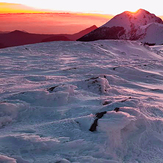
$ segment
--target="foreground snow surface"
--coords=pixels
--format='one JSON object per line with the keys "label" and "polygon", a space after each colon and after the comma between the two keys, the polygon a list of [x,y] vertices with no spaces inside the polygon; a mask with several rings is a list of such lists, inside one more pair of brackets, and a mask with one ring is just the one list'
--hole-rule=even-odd
{"label": "foreground snow surface", "polygon": [[[79,42],[56,42],[28,45],[17,47],[8,48],[0,50],[0,136],[0,163],[104,163],[163,163],[163,46],[154,46],[152,47],[144,46],[137,42],[125,41],[111,41]],[[96,112],[108,111],[98,122],[97,130],[90,133],[89,129],[94,120]],[[119,113],[114,111],[114,107],[120,107]]]}

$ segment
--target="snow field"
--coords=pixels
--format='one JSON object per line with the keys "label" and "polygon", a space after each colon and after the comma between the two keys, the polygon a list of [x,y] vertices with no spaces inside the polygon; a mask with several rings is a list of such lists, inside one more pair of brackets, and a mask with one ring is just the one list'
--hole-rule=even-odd
{"label": "snow field", "polygon": [[[79,162],[83,163],[87,162],[92,163],[135,163],[139,162],[144,163],[162,163],[163,159],[163,104],[163,69],[162,46],[155,46],[151,47],[145,46],[138,42],[126,41],[98,41],[86,43],[80,42],[56,42],[28,45],[3,49],[0,52],[1,65],[0,80],[0,145],[0,162],[5,163],[62,163]],[[89,129],[95,118],[95,114],[102,111],[108,111],[98,122],[97,131],[91,133]],[[119,113],[114,111],[114,107],[120,107]]]}

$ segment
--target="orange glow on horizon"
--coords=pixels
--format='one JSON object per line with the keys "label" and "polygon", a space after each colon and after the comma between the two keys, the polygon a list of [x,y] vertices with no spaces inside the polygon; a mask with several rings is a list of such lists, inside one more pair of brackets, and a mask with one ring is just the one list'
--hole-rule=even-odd
{"label": "orange glow on horizon", "polygon": [[114,17],[114,15],[106,14],[90,13],[77,13],[77,15],[90,16],[91,17],[92,15],[92,17],[105,18],[109,20],[110,19]]}
{"label": "orange glow on horizon", "polygon": [[30,7],[20,4],[12,3],[0,2],[0,14],[13,13],[62,13],[60,14],[65,13],[76,14],[80,16],[87,16],[94,17],[103,18],[110,19],[114,16],[110,14],[91,13],[87,13],[77,12],[66,12],[65,10],[65,12],[49,10],[38,9]]}
{"label": "orange glow on horizon", "polygon": [[0,1],[0,20],[1,24],[0,27],[0,31],[10,31],[17,30],[24,31],[32,33],[49,34],[73,34],[90,27],[94,25],[98,27],[102,25],[114,16],[109,15],[85,13],[60,12],[44,10],[39,10],[19,4],[9,3],[1,3]]}
{"label": "orange glow on horizon", "polygon": [[1,24],[0,27],[0,31],[11,31],[16,30],[25,31],[30,33],[51,34],[73,34],[95,25],[98,27],[109,21],[109,18],[99,15],[76,13],[8,13],[4,14],[0,14],[0,20]]}
{"label": "orange glow on horizon", "polygon": [[42,10],[38,10],[34,8],[25,6],[25,5],[18,4],[12,3],[6,3],[0,2],[0,11],[1,15],[3,12],[4,14],[7,13],[41,13],[46,12]]}

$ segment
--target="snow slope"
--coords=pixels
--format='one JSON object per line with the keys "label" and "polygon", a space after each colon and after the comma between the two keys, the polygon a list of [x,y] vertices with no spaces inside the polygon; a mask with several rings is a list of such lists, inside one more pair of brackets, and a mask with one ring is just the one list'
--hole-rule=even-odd
{"label": "snow slope", "polygon": [[[149,47],[134,41],[110,41],[80,42],[56,42],[28,45],[3,49],[0,50],[0,108],[0,163],[78,163],[139,163],[163,163],[163,157],[163,77],[163,46],[157,46]],[[88,130],[94,121],[96,113],[106,111],[106,114],[98,120],[97,131],[93,132]],[[115,107],[121,108],[118,112],[113,111]]]}
{"label": "snow slope", "polygon": [[[150,24],[149,24],[144,27],[145,35],[140,41],[143,42],[145,42],[157,44],[163,44],[163,24],[156,23],[152,23]],[[143,29],[142,30],[143,32]]]}

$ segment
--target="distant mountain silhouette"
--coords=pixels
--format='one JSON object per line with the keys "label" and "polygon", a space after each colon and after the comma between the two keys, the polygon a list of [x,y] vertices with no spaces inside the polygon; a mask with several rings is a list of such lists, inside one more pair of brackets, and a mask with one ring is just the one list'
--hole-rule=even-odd
{"label": "distant mountain silhouette", "polygon": [[43,42],[56,41],[60,40],[63,41],[75,41],[81,37],[87,34],[96,29],[97,29],[97,26],[94,25],[81,31],[77,33],[73,34],[63,34],[57,35],[44,39]]}
{"label": "distant mountain silhouette", "polygon": [[58,41],[73,41],[64,35],[60,35],[62,34],[58,35],[52,36],[42,40],[41,42],[45,42]]}
{"label": "distant mountain silhouette", "polygon": [[16,30],[14,31],[5,33],[1,32],[0,35],[0,48],[2,48],[16,46],[30,44],[45,42],[56,41],[74,41],[81,37],[82,36],[86,34],[87,34],[98,27],[94,26],[91,26],[91,27],[84,30],[78,33],[72,34],[36,34],[30,33],[23,31]]}
{"label": "distant mountain silhouette", "polygon": [[0,34],[0,39],[1,37],[0,42],[1,48],[9,47],[14,46],[29,44],[37,43],[42,42],[42,40],[46,38],[51,36],[51,35],[35,34],[28,33],[23,31],[16,30],[8,33],[4,33]]}
{"label": "distant mountain silhouette", "polygon": [[[112,18],[112,19],[102,26],[78,39],[78,41],[92,41],[102,39],[114,39],[133,40],[138,40],[145,41],[151,43],[163,44],[163,21],[158,17],[145,10],[141,9],[140,9],[135,13],[131,13],[133,12],[126,11]],[[154,34],[155,38],[156,39],[152,39]]]}

